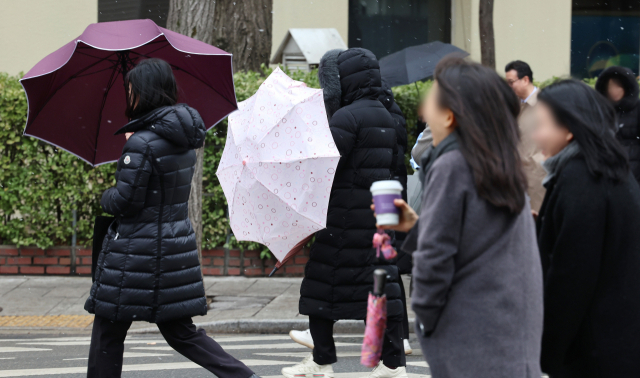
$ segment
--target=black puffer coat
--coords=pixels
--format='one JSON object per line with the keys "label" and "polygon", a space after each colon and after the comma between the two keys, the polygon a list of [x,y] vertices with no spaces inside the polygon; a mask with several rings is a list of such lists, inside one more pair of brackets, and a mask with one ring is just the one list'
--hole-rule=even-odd
{"label": "black puffer coat", "polygon": [[[323,58],[319,74],[325,95],[325,103],[331,116],[329,124],[336,145],[341,155],[330,197],[326,229],[318,232],[305,269],[305,277],[302,283],[299,309],[301,314],[336,320],[341,319],[365,319],[368,294],[372,289],[373,273],[380,263],[388,272],[390,281],[387,285],[388,317],[399,317],[402,313],[397,267],[378,260],[372,245],[373,236],[376,231],[375,219],[371,208],[372,198],[369,188],[374,181],[389,179],[397,165],[397,145],[395,121],[379,99],[381,82],[378,61],[370,51],[358,47],[341,52],[331,50]],[[334,114],[331,108],[332,103],[339,103],[340,107]],[[339,97],[340,101],[331,101],[331,97]]]}
{"label": "black puffer coat", "polygon": [[[408,148],[408,138],[406,124],[406,120],[398,104],[395,102],[392,90],[383,79],[382,84],[382,92],[379,99],[391,114],[395,122],[396,134],[398,146],[398,154],[396,167],[394,175],[402,185],[404,189],[402,193],[403,200],[407,201],[407,168],[405,162],[405,154]],[[411,274],[412,266],[411,255],[401,251],[399,247],[405,239],[407,233],[399,232],[395,232],[395,241],[394,245],[398,251],[398,257],[396,260],[396,264],[399,270],[400,274]]]}
{"label": "black puffer coat", "polygon": [[196,158],[194,149],[203,146],[206,129],[197,111],[183,104],[160,108],[126,125],[117,133],[136,132],[126,143],[116,171],[116,185],[103,193],[101,204],[104,211],[117,217],[106,236],[97,264],[96,279],[85,305],[87,311],[113,321],[127,321],[142,320],[158,323],[180,318],[206,314],[207,309],[194,232],[188,214],[188,202]]}
{"label": "black puffer coat", "polygon": [[639,95],[640,89],[634,73],[629,69],[624,67],[614,66],[607,69],[600,75],[596,84],[596,89],[607,98],[607,89],[609,81],[615,78],[623,87],[625,91],[625,95],[623,99],[613,104],[615,108],[618,118],[618,124],[619,128],[616,135],[618,139],[624,146],[629,158],[632,173],[636,179],[640,181],[640,102]]}

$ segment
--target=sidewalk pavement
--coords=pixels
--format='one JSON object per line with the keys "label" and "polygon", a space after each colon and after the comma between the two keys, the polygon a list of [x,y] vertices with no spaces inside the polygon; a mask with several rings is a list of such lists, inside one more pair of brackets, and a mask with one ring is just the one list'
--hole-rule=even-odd
{"label": "sidewalk pavement", "polygon": [[[206,295],[211,302],[207,315],[192,318],[197,325],[213,333],[287,333],[292,329],[308,329],[308,318],[298,313],[299,292],[302,278],[257,278],[235,277],[204,277]],[[0,335],[5,331],[34,330],[83,331],[90,332],[94,316],[87,313],[83,307],[91,286],[91,277],[35,276],[2,276],[0,280],[0,322]],[[339,333],[359,332],[364,329],[363,321],[341,321],[337,323],[335,331]],[[156,325],[145,322],[134,322],[130,332],[157,332]],[[405,288],[409,288],[409,278],[404,276]],[[414,314],[409,310],[410,322]]]}

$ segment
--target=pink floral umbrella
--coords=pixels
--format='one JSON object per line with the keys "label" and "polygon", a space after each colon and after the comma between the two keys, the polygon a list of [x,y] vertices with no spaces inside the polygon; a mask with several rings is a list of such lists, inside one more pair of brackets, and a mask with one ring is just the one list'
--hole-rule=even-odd
{"label": "pink floral umbrella", "polygon": [[324,105],[322,90],[309,88],[304,83],[293,80],[278,68],[265,81],[254,96],[238,104],[240,109],[229,116],[229,129],[226,143],[217,174],[229,206],[230,224],[237,240],[263,243],[280,260],[303,239],[326,226],[327,208],[336,168],[340,157],[329,128]]}

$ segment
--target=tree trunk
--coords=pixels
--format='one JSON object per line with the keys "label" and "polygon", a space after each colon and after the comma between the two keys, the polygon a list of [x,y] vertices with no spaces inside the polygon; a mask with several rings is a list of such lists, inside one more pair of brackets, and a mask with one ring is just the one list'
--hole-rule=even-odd
{"label": "tree trunk", "polygon": [[[214,32],[213,22],[215,7],[215,0],[171,0],[167,24],[167,28],[171,30],[194,38],[206,43],[213,44]],[[203,231],[202,216],[203,170],[204,147],[196,150],[196,155],[197,159],[191,185],[191,189],[188,206],[188,214],[195,232],[199,259],[202,261],[202,249]]]}
{"label": "tree trunk", "polygon": [[273,0],[216,0],[216,11],[214,15],[214,45],[233,54],[233,60],[234,72],[245,70],[258,71],[262,63],[269,64],[272,42],[272,18]]}
{"label": "tree trunk", "polygon": [[202,210],[203,188],[203,172],[204,150],[204,145],[202,148],[196,149],[196,163],[194,173],[192,180],[188,208],[188,214],[193,226],[195,233],[199,260],[202,261],[202,247],[203,233]]}
{"label": "tree trunk", "polygon": [[168,16],[167,24],[167,28],[171,30],[209,44],[214,44],[214,20],[216,0],[171,0]]}
{"label": "tree trunk", "polygon": [[480,39],[481,58],[482,64],[495,70],[495,41],[493,23],[493,12],[494,0],[480,0],[479,11],[479,25],[481,41]]}

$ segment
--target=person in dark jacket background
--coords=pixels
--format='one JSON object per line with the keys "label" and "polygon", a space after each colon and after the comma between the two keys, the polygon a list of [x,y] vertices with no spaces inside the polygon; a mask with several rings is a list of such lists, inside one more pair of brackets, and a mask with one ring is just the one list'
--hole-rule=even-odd
{"label": "person in dark jacket background", "polygon": [[390,113],[378,99],[381,89],[381,79],[378,61],[370,51],[360,48],[353,48],[345,51],[337,50],[328,51],[322,58],[318,74],[323,91],[331,133],[341,156],[336,172],[328,207],[327,228],[318,232],[310,254],[301,288],[299,308],[300,314],[309,316],[310,331],[314,344],[313,355],[305,358],[301,364],[282,370],[283,375],[288,378],[305,374],[333,377],[332,364],[337,361],[333,332],[334,321],[341,319],[366,319],[368,293],[372,290],[373,272],[379,263],[389,274],[386,292],[388,300],[388,320],[381,362],[370,377],[406,377],[405,360],[402,343],[402,304],[398,282],[399,277],[396,265],[378,261],[372,241],[376,229],[375,218],[370,208],[372,197],[369,188],[374,181],[390,179],[397,167],[397,151],[396,124]]}
{"label": "person in dark jacket background", "polygon": [[418,241],[414,253],[412,306],[416,315],[416,331],[433,378],[456,378],[461,377],[490,378],[541,377],[539,359],[542,328],[542,275],[533,219],[526,196],[527,183],[518,147],[518,123],[519,103],[509,86],[492,69],[457,58],[445,58],[436,67],[433,85],[426,100],[426,116],[433,135],[433,145],[421,158],[421,172],[424,188],[420,218],[403,200],[394,200],[401,211],[400,224],[386,228],[403,231],[411,230],[408,241],[417,233]]}
{"label": "person in dark jacket background", "polygon": [[202,330],[196,330],[191,317],[208,313],[194,231],[188,216],[188,202],[196,158],[195,149],[203,146],[206,129],[198,112],[184,104],[177,104],[177,86],[169,63],[157,59],[148,59],[141,62],[127,74],[124,85],[130,89],[127,95],[127,116],[133,120],[119,130],[116,134],[126,134],[127,141],[117,165],[116,185],[103,193],[101,204],[104,211],[116,217],[103,242],[96,268],[95,280],[84,308],[95,315],[88,361],[88,377],[121,377],[125,337],[132,321],[146,321],[155,323],[170,346],[185,356],[219,377],[238,378],[255,377],[254,373],[242,363],[228,354]]}
{"label": "person in dark jacket background", "polygon": [[547,192],[537,221],[538,239],[544,274],[544,326],[541,361],[542,369],[552,378],[623,378],[640,377],[640,207],[640,188],[630,171],[624,150],[613,134],[616,128],[614,108],[599,94],[581,81],[563,81],[541,90],[537,111],[538,125],[534,137],[546,158],[543,165],[548,173],[544,182]]}
{"label": "person in dark jacket background", "polygon": [[609,99],[613,105],[618,116],[617,125],[617,137],[624,147],[627,153],[631,170],[636,180],[640,181],[640,103],[639,94],[640,90],[637,79],[633,71],[627,68],[618,66],[608,68],[601,73],[596,83],[596,90]]}
{"label": "person in dark jacket background", "polygon": [[[407,168],[405,162],[405,157],[408,147],[408,138],[406,120],[398,104],[395,102],[392,90],[384,79],[382,79],[382,91],[379,97],[379,101],[383,103],[396,122],[396,135],[398,146],[397,162],[394,176],[403,186],[402,198],[407,202]],[[411,274],[412,266],[412,262],[411,255],[402,251],[399,247],[405,239],[406,234],[402,232],[395,232],[394,245],[398,253],[398,255],[395,262],[400,275],[407,274]],[[401,293],[401,298],[403,302],[403,347],[406,354],[411,354],[412,350],[409,341],[409,334],[408,311],[406,299],[406,294],[402,278],[399,282]]]}

